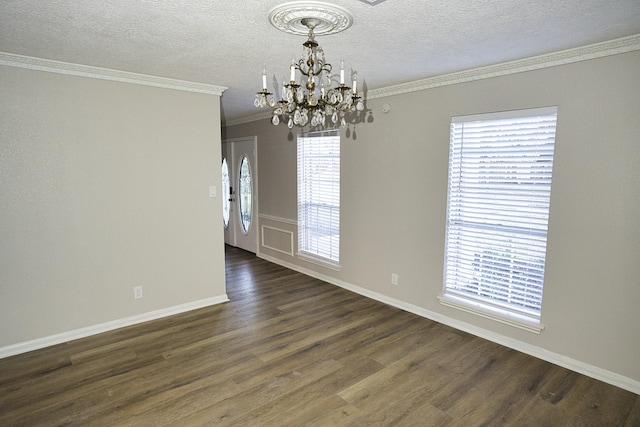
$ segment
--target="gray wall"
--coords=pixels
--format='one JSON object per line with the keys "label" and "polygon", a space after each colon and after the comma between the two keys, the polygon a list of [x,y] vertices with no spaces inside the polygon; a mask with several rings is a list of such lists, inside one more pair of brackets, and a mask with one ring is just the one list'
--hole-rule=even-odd
{"label": "gray wall", "polygon": [[[619,383],[629,380],[631,389],[640,390],[640,308],[640,51],[367,101],[372,120],[342,133],[341,271],[331,271],[295,257],[296,185],[296,137],[284,126],[273,127],[267,119],[224,128],[225,138],[258,135],[260,222],[268,227],[259,255],[378,297],[477,332],[569,366],[576,366],[604,377],[610,374]],[[440,305],[438,299],[442,285],[448,162],[449,128],[451,116],[558,105],[558,121],[542,319],[546,329],[539,335]],[[390,285],[391,272],[399,274],[399,286]],[[392,106],[388,114],[381,112],[383,102]],[[288,244],[290,235],[294,235],[294,248]]]}
{"label": "gray wall", "polygon": [[[216,96],[0,66],[0,273],[0,348],[185,304],[226,297],[220,198],[208,198],[209,185],[220,187],[220,96]],[[143,299],[133,300],[133,286],[143,286]]]}

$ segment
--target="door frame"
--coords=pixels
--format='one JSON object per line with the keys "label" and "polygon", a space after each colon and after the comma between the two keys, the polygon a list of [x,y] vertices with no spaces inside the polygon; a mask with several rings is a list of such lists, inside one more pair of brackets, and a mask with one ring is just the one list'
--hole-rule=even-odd
{"label": "door frame", "polygon": [[[252,136],[248,137],[230,138],[222,140],[223,147],[222,152],[224,155],[225,151],[224,145],[226,144],[227,164],[229,168],[230,178],[230,185],[233,190],[229,223],[229,230],[225,230],[225,243],[238,248],[238,238],[237,234],[242,232],[238,223],[239,219],[239,186],[240,160],[243,153],[237,148],[240,143],[246,144],[247,143],[251,144],[253,153],[253,159],[249,158],[250,162],[252,181],[252,218],[250,227],[254,231],[242,236],[249,236],[251,233],[253,237],[248,241],[243,242],[243,248],[257,254],[259,239],[259,216],[258,201],[259,197],[258,174],[257,136]],[[219,163],[222,164],[222,157]]]}

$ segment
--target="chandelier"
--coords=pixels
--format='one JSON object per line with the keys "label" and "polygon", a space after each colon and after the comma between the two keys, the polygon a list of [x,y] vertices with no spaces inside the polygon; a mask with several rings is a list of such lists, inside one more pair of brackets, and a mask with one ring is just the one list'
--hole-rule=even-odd
{"label": "chandelier", "polygon": [[[299,34],[302,28],[307,29],[307,40],[303,44],[304,48],[302,57],[298,61],[292,60],[290,67],[290,78],[288,83],[283,81],[278,100],[274,94],[268,91],[267,83],[266,66],[262,69],[262,90],[256,94],[254,105],[260,108],[268,107],[272,109],[272,124],[277,125],[283,120],[291,130],[294,125],[303,127],[309,123],[311,127],[342,126],[346,126],[345,114],[364,110],[364,103],[357,91],[357,72],[352,73],[351,85],[345,84],[344,60],[340,64],[339,81],[332,72],[333,66],[325,60],[324,52],[315,39],[314,29],[320,28],[326,33],[335,33],[351,25],[351,18],[346,11],[325,3],[295,2],[274,8],[270,14],[272,24],[282,30]],[[301,77],[296,79],[296,69]]]}

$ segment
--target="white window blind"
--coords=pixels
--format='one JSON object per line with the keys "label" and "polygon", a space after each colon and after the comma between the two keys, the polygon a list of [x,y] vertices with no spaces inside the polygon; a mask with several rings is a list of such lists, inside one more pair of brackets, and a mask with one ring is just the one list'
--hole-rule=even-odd
{"label": "white window blind", "polygon": [[452,118],[451,129],[447,222],[444,277],[444,300],[455,300],[489,313],[488,317],[513,319],[539,324],[543,290],[549,207],[557,116],[557,107],[545,108]]}
{"label": "white window blind", "polygon": [[340,137],[338,131],[327,131],[304,134],[298,137],[298,169],[298,250],[301,254],[318,258],[322,261],[337,265],[339,260],[340,220]]}

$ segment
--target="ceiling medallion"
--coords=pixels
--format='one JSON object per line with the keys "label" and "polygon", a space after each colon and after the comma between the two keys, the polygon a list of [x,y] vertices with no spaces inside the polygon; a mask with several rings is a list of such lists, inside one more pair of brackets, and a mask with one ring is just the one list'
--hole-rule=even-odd
{"label": "ceiling medallion", "polygon": [[313,19],[317,21],[317,25],[313,29],[315,35],[325,35],[334,34],[347,29],[352,25],[353,19],[350,13],[344,8],[328,3],[312,1],[296,1],[277,6],[270,11],[268,17],[272,25],[278,29],[285,32],[298,35],[307,35],[309,31],[309,27],[302,22],[305,19]]}
{"label": "ceiling medallion", "polygon": [[294,125],[303,127],[309,123],[311,127],[336,127],[339,121],[341,127],[346,126],[345,113],[364,111],[364,104],[357,91],[357,73],[353,71],[349,85],[345,84],[344,59],[340,63],[339,81],[332,73],[333,66],[325,60],[324,52],[315,39],[316,34],[334,34],[350,27],[353,20],[348,11],[334,5],[318,2],[301,1],[284,4],[271,10],[269,14],[269,21],[277,28],[287,33],[307,35],[307,41],[303,43],[304,53],[298,61],[292,60],[290,67],[290,82],[282,81],[282,87],[276,89],[281,100],[276,101],[275,97],[267,88],[266,66],[262,74],[262,90],[256,94],[254,105],[260,108],[269,106],[272,110],[272,124],[277,125],[283,120],[291,130]]}

